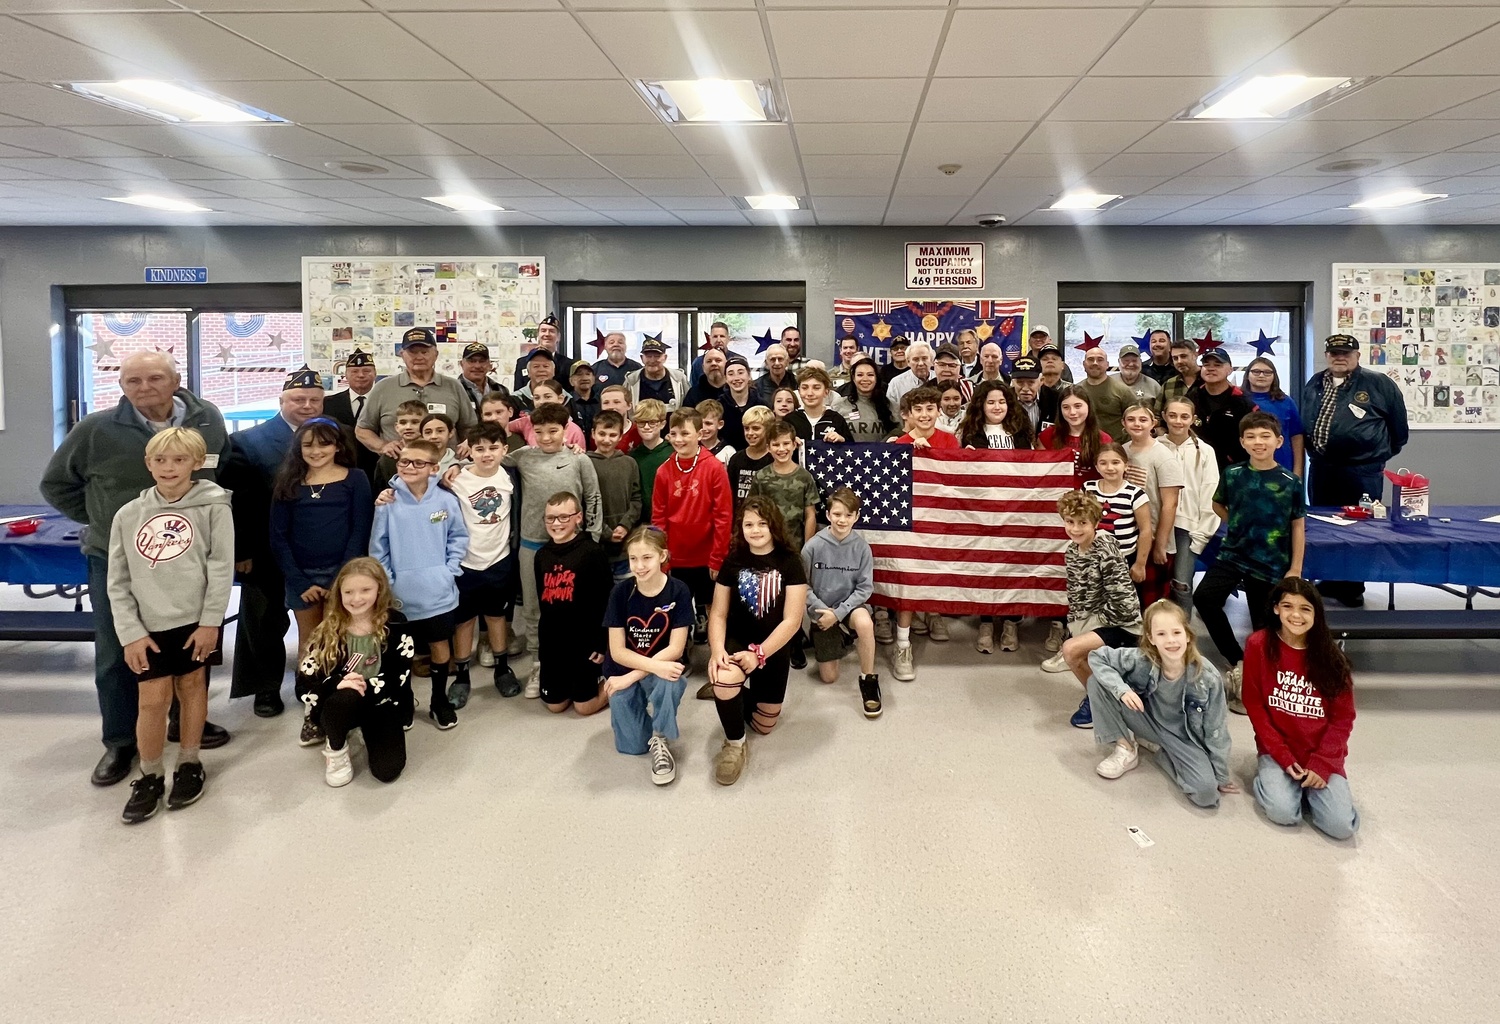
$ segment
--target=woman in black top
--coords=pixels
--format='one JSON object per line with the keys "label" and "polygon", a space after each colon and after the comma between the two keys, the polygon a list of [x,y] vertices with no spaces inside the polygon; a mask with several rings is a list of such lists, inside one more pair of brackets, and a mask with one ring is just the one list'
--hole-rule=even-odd
{"label": "woman in black top", "polygon": [[802,626],[808,588],[804,564],[788,540],[784,522],[775,502],[765,496],[753,495],[736,512],[737,524],[730,551],[718,573],[709,621],[709,675],[726,740],[715,760],[715,780],[725,786],[737,781],[747,762],[746,722],[763,736],[775,727],[785,696],[790,666],[790,646]]}

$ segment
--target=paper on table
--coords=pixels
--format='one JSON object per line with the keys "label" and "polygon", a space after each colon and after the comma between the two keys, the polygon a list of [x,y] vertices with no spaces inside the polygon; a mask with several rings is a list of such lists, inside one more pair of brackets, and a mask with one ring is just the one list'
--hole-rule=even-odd
{"label": "paper on table", "polygon": [[1308,514],[1308,518],[1314,519],[1334,525],[1339,526],[1353,526],[1358,520],[1352,520],[1336,517],[1314,514]]}
{"label": "paper on table", "polygon": [[1487,517],[1478,521],[1480,522],[1491,523],[1500,523],[1500,515],[1494,515],[1496,516]]}
{"label": "paper on table", "polygon": [[34,515],[24,515],[18,516],[0,518],[0,526],[4,526],[12,523],[37,518],[44,518],[44,516]]}

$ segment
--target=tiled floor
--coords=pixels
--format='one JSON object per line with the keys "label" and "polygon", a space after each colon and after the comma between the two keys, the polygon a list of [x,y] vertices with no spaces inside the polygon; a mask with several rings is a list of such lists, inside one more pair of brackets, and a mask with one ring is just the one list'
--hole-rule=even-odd
{"label": "tiled floor", "polygon": [[[1500,688],[1495,643],[1363,644],[1356,651],[1359,710],[1349,767],[1364,830],[1349,844],[1267,824],[1246,794],[1209,813],[1192,808],[1150,764],[1111,784],[1095,776],[1092,737],[1065,724],[1080,692],[1070,678],[1039,673],[1041,632],[1028,624],[1020,654],[980,656],[964,623],[946,646],[919,641],[917,682],[886,682],[886,717],[869,723],[858,714],[852,664],[833,688],[799,677],[775,734],[754,740],[747,776],[727,790],[709,776],[720,732],[710,704],[685,701],[678,782],[654,789],[643,760],[614,753],[606,718],[550,717],[538,703],[480,688],[450,734],[418,720],[406,775],[385,787],[363,771],[342,791],[324,786],[320,754],[296,747],[294,715],[264,722],[215,681],[211,715],[236,733],[228,748],[205,753],[210,789],[198,805],[130,829],[117,821],[128,789],[96,790],[86,778],[100,750],[87,646],[0,644],[0,923],[0,1019],[36,1024],[87,1021],[611,1021],[648,1022],[1095,1021],[1495,1021],[1500,1000],[1493,907],[1500,840]],[[1248,721],[1235,718],[1233,769],[1243,785],[1253,767]],[[1126,831],[1134,825],[1156,843],[1139,850]]]}

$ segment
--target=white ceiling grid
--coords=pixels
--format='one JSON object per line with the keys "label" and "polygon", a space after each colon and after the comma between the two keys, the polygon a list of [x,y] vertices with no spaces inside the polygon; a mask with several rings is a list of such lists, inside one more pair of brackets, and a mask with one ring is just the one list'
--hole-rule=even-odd
{"label": "white ceiling grid", "polygon": [[[1014,224],[1187,224],[1500,223],[1500,5],[1474,0],[467,0],[0,0],[0,224],[453,224],[971,224],[979,213],[1002,213]],[[1171,119],[1207,94],[1243,76],[1286,72],[1379,77],[1372,84],[1294,123],[1191,124]],[[126,77],[178,78],[288,118],[294,125],[169,126],[51,88],[53,83]],[[663,127],[630,85],[639,78],[745,77],[770,79],[790,114],[787,125]],[[1375,215],[1346,209],[1361,197],[1404,186],[1452,194],[1445,202]],[[155,214],[104,200],[133,190],[175,194],[213,208],[210,215]],[[1121,205],[1083,216],[1046,210],[1062,192],[1079,186],[1129,196]],[[505,213],[461,216],[424,202],[423,195],[476,192],[507,208]],[[787,215],[741,210],[734,197],[770,191],[799,194],[810,208]],[[388,173],[361,176],[328,167],[337,160],[380,164]],[[1321,171],[1330,162],[1373,159],[1365,170]]]}

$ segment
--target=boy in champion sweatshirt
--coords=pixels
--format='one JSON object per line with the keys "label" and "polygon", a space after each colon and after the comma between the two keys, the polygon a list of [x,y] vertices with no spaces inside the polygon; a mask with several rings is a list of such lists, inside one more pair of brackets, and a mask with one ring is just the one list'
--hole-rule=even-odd
{"label": "boy in champion sweatshirt", "polygon": [[212,481],[195,481],[192,474],[203,467],[207,453],[203,436],[191,428],[170,427],[156,433],[145,445],[145,462],[156,484],[116,512],[109,533],[108,594],[115,631],[124,649],[125,664],[136,674],[139,694],[136,733],[142,777],[134,783],[122,820],[139,824],[157,813],[165,790],[163,760],[167,713],[174,691],[181,702],[180,756],[167,806],[176,810],[198,800],[205,779],[198,755],[208,706],[203,664],[216,647],[234,578],[234,532],[229,494]]}
{"label": "boy in champion sweatshirt", "polygon": [[613,410],[602,410],[595,414],[591,435],[595,450],[588,453],[598,480],[601,502],[601,546],[612,563],[613,578],[618,582],[631,577],[623,549],[623,540],[640,521],[642,509],[641,479],[638,464],[619,450],[619,443],[625,427],[624,418]]}
{"label": "boy in champion sweatshirt", "polygon": [[407,629],[417,643],[428,645],[432,691],[429,716],[440,730],[452,729],[457,723],[457,714],[446,692],[459,593],[457,583],[470,540],[459,500],[451,491],[432,485],[443,452],[434,443],[420,439],[407,441],[398,456],[394,502],[376,507],[369,552],[389,575],[392,589],[408,621]]}
{"label": "boy in champion sweatshirt", "polygon": [[732,528],[733,496],[724,464],[701,447],[699,440],[703,416],[690,406],[671,413],[668,438],[674,453],[656,470],[652,499],[651,522],[667,534],[671,576],[686,582],[694,598],[695,612],[694,643],[707,643],[707,614],[713,598],[714,580],[728,550]]}
{"label": "boy in champion sweatshirt", "polygon": [[859,683],[865,716],[872,719],[880,716],[882,710],[879,680],[875,668],[875,644],[873,619],[866,603],[873,594],[874,560],[868,541],[854,531],[862,501],[852,489],[841,486],[829,496],[826,507],[830,525],[817,533],[803,546],[802,555],[809,582],[807,609],[812,626],[811,635],[820,678],[825,683],[837,682],[840,662],[853,637],[860,663]]}

